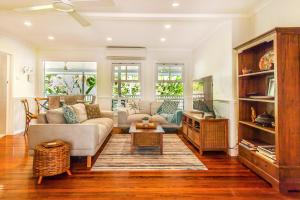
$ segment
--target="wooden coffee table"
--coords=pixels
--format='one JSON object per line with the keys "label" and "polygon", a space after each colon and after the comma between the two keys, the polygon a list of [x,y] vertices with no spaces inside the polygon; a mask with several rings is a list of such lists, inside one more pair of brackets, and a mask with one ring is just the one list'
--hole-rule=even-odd
{"label": "wooden coffee table", "polygon": [[159,126],[158,124],[156,129],[136,129],[136,127],[135,123],[132,123],[130,127],[129,133],[131,134],[131,153],[133,154],[135,151],[137,147],[159,147],[160,149],[160,154],[163,154],[163,134],[165,133],[163,129],[160,125]]}

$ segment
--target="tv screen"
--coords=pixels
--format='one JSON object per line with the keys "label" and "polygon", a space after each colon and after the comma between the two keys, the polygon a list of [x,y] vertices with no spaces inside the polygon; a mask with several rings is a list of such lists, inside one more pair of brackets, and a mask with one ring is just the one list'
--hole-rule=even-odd
{"label": "tv screen", "polygon": [[193,81],[193,108],[194,110],[198,110],[204,112],[213,112],[213,80],[212,76],[207,76],[209,77],[206,77],[199,79]]}

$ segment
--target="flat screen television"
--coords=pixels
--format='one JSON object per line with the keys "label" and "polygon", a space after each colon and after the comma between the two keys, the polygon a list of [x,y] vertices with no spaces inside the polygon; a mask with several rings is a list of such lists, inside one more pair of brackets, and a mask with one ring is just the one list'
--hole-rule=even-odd
{"label": "flat screen television", "polygon": [[213,103],[213,78],[212,76],[208,76],[208,77],[201,78],[193,81],[193,109],[198,111],[205,112],[209,112],[214,114]]}

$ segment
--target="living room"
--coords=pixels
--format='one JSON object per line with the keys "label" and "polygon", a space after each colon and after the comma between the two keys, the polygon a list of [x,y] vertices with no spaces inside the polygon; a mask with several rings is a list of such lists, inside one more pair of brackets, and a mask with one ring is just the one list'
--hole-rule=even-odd
{"label": "living room", "polygon": [[[267,199],[299,199],[300,180],[299,107],[299,64],[300,2],[296,0],[283,1],[279,0],[177,0],[69,0],[42,0],[36,1],[2,0],[0,4],[0,44],[1,78],[0,170],[0,199],[43,199],[47,198],[84,199],[192,199],[196,198],[219,199]],[[67,165],[61,174],[42,175],[41,169],[53,172],[53,163],[62,164],[61,159],[56,156],[49,158],[50,154],[37,154],[57,149],[65,146],[65,161]],[[258,138],[265,145],[274,146],[274,157],[268,158],[256,156],[259,150],[245,150],[243,145]],[[157,148],[148,147],[138,149],[137,143],[157,143]],[[56,112],[50,112],[60,108],[59,119]],[[51,123],[50,113],[55,122]],[[41,146],[48,144],[54,148]]]}

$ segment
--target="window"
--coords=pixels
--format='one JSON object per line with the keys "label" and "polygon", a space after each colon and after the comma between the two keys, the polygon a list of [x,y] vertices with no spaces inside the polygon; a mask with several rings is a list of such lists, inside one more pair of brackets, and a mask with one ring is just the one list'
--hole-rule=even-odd
{"label": "window", "polygon": [[167,99],[172,100],[179,100],[180,102],[180,107],[183,108],[183,94],[184,90],[183,77],[183,73],[184,65],[182,64],[157,64],[157,75],[156,92],[156,96],[158,100],[163,100]]}
{"label": "window", "polygon": [[113,82],[112,86],[113,104],[113,109],[114,109],[118,106],[117,103],[123,103],[118,101],[122,101],[132,98],[139,98],[141,94],[140,73],[140,64],[136,63],[114,63],[113,66]]}
{"label": "window", "polygon": [[96,95],[96,84],[97,62],[59,62],[45,61],[44,64],[45,69],[44,86],[44,92],[46,96],[51,95]]}

